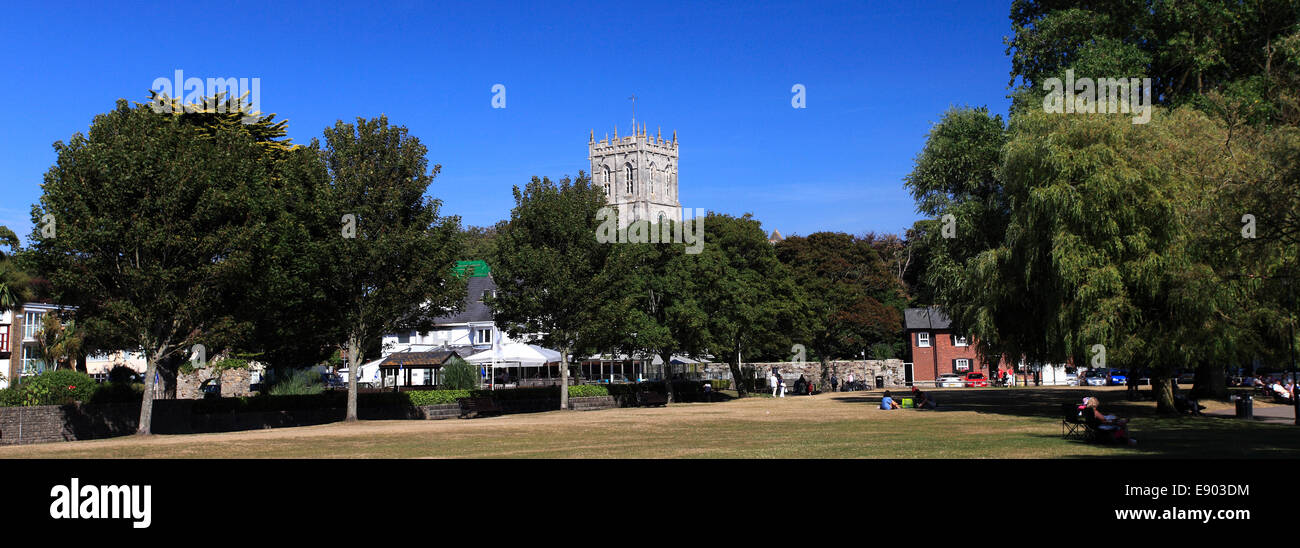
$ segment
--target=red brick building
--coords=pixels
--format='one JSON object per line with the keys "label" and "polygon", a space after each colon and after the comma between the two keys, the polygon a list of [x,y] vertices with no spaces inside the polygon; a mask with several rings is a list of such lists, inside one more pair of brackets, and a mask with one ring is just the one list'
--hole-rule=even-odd
{"label": "red brick building", "polygon": [[1011,373],[1011,368],[1004,357],[993,371],[982,364],[972,340],[952,326],[951,320],[936,306],[925,308],[910,308],[905,310],[905,331],[909,339],[910,361],[912,365],[910,382],[932,382],[941,375],[951,373],[964,376],[969,372],[982,372],[990,380],[998,376],[1003,369]]}

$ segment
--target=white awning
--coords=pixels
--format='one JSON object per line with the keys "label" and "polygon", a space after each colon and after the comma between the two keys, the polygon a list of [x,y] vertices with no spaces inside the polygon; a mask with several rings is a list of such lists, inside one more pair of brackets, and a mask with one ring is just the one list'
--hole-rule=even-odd
{"label": "white awning", "polygon": [[552,363],[558,363],[561,357],[559,352],[535,345],[520,343],[510,343],[471,355],[464,359],[470,363],[480,365],[490,365],[495,360],[498,365],[511,366],[538,367]]}

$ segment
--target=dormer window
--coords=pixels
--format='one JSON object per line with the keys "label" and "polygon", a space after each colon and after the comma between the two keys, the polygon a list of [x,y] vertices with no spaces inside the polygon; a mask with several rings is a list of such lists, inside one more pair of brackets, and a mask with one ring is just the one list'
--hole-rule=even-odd
{"label": "dormer window", "polygon": [[953,335],[953,345],[955,346],[962,347],[969,346],[968,337],[964,336]]}

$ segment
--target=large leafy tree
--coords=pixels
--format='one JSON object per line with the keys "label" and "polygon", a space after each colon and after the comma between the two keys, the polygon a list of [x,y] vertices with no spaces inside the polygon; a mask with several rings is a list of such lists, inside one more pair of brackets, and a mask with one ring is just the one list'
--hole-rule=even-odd
{"label": "large leafy tree", "polygon": [[[823,379],[834,373],[828,365],[830,359],[856,357],[878,345],[891,348],[895,346],[902,326],[902,309],[906,303],[898,272],[891,273],[875,248],[875,238],[859,238],[843,233],[818,232],[805,237],[792,236],[775,245],[776,255],[792,274],[794,280],[801,290],[806,315],[800,323],[807,338],[809,348],[821,362]],[[895,241],[886,245],[900,247],[902,243]]]}
{"label": "large leafy tree", "polygon": [[[499,286],[496,297],[489,300],[497,325],[515,337],[534,335],[539,344],[559,351],[561,355],[561,383],[567,387],[569,359],[577,353],[597,349],[607,336],[601,332],[605,327],[598,324],[600,281],[609,277],[606,271],[610,254],[618,244],[599,242],[596,236],[603,220],[597,215],[606,202],[603,191],[592,186],[587,176],[582,172],[574,179],[565,178],[556,183],[547,178],[534,178],[522,188],[514,187],[515,204],[508,223],[499,229],[496,238],[496,264],[491,265]],[[567,408],[568,390],[561,389],[561,409]]]}
{"label": "large leafy tree", "polygon": [[[18,307],[23,303],[32,300],[35,294],[31,276],[18,265],[16,255],[21,252],[21,243],[15,232],[0,224],[0,271],[0,313]],[[4,247],[8,247],[8,252],[4,251]]]}
{"label": "large leafy tree", "polygon": [[[708,337],[708,312],[703,308],[700,293],[704,289],[697,256],[688,252],[684,242],[645,242],[616,245],[598,284],[600,293],[596,324],[602,327],[597,334],[605,334],[603,347],[622,348],[629,356],[645,353],[659,357],[668,368],[674,355],[702,356]],[[636,221],[641,225],[633,229],[662,234],[684,233],[691,229],[676,225],[696,222],[667,220],[662,224],[651,225],[646,221]],[[674,396],[671,383],[667,382],[667,392],[670,402]]]}
{"label": "large leafy tree", "polygon": [[[968,306],[975,298],[985,296],[966,282],[972,277],[973,259],[981,253],[998,245],[1005,237],[1011,209],[1000,167],[1002,150],[1008,139],[1007,129],[1000,116],[991,115],[986,108],[950,109],[930,131],[924,148],[917,158],[915,168],[905,179],[905,184],[917,202],[918,211],[932,218],[916,223],[908,238],[924,250],[922,273],[916,285],[934,298],[935,303],[923,302],[917,304],[941,304],[957,325],[968,331],[978,322],[974,309]],[[999,347],[997,330],[985,329],[975,334],[981,355],[986,364],[996,363],[1003,350]]]}
{"label": "large leafy tree", "polygon": [[791,336],[798,333],[798,319],[807,316],[800,292],[787,266],[781,263],[760,224],[748,214],[738,217],[710,212],[704,219],[704,246],[696,257],[700,307],[708,314],[706,347],[712,355],[728,362],[739,393],[743,398],[749,388],[745,381],[749,378],[741,368],[746,356],[789,355]]}
{"label": "large leafy tree", "polygon": [[[198,342],[216,346],[248,327],[237,315],[242,296],[256,279],[255,265],[266,223],[278,203],[272,183],[274,163],[266,154],[265,135],[259,137],[242,124],[203,123],[193,117],[240,117],[238,112],[216,115],[207,112],[162,114],[145,105],[130,106],[122,99],[114,110],[96,117],[87,135],[75,134],[68,143],[56,142],[57,162],[46,174],[40,203],[33,207],[33,246],[35,259],[53,286],[57,301],[77,306],[79,315],[95,319],[93,329],[112,334],[103,336],[143,350],[148,367],[138,432],[150,434],[154,387],[157,377],[171,385],[180,362]],[[52,231],[42,231],[46,219],[55,221]]]}
{"label": "large leafy tree", "polygon": [[460,307],[465,291],[464,282],[453,276],[453,267],[459,252],[459,218],[440,216],[441,201],[425,196],[440,166],[428,167],[426,147],[403,126],[390,125],[386,117],[357,120],[356,124],[341,122],[325,130],[321,156],[328,171],[328,187],[322,194],[321,211],[336,229],[319,243],[335,263],[323,277],[326,294],[337,310],[333,331],[349,368],[348,383],[347,421],[357,421],[357,379],[366,348],[385,334],[411,329],[430,330],[434,319]]}

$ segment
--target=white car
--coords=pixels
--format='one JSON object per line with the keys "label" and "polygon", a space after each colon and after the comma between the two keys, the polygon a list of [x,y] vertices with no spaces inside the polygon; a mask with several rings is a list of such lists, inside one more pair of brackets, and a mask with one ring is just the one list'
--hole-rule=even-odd
{"label": "white car", "polygon": [[1068,373],[1064,376],[1065,380],[1065,384],[1068,386],[1079,386],[1078,376],[1072,373]]}
{"label": "white car", "polygon": [[1087,386],[1106,386],[1108,379],[1105,371],[1095,370],[1091,370],[1086,373],[1084,378]]}
{"label": "white car", "polygon": [[936,381],[936,386],[943,387],[964,387],[966,384],[965,379],[959,375],[955,374],[942,374]]}

